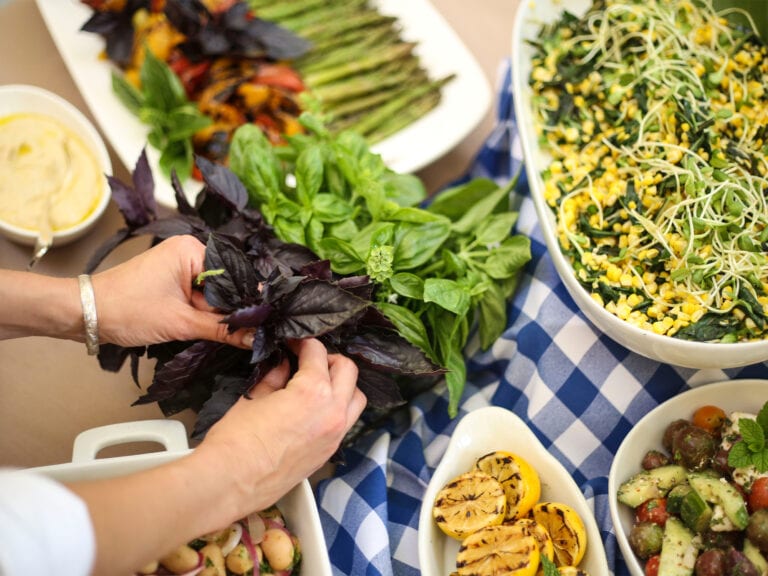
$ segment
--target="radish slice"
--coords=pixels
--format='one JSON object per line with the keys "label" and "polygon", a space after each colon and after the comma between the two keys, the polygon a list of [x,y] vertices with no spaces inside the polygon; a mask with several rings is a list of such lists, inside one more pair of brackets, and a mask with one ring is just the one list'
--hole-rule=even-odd
{"label": "radish slice", "polygon": [[205,567],[204,558],[202,554],[198,552],[198,556],[199,560],[198,562],[198,566],[187,572],[179,575],[180,576],[195,576],[201,572],[202,572]]}
{"label": "radish slice", "polygon": [[242,541],[248,552],[248,553],[253,561],[253,576],[260,576],[260,568],[254,542],[252,541],[248,530],[242,530]]}
{"label": "radish slice", "polygon": [[258,544],[262,541],[266,528],[263,518],[257,513],[253,513],[247,516],[247,530],[252,542],[254,545]]}
{"label": "radish slice", "polygon": [[228,538],[221,546],[221,551],[223,556],[227,556],[237,545],[241,540],[243,532],[243,528],[240,523],[233,523],[228,529]]}

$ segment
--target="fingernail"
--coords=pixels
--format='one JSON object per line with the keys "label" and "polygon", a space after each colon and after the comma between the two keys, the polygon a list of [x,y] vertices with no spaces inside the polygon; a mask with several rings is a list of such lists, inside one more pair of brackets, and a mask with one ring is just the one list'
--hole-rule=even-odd
{"label": "fingernail", "polygon": [[242,343],[244,347],[252,348],[254,340],[254,336],[253,332],[247,332],[243,335],[242,339]]}

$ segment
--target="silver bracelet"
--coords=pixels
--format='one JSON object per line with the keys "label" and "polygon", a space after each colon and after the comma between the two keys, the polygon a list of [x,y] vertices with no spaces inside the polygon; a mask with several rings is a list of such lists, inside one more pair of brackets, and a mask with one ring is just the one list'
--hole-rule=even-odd
{"label": "silver bracelet", "polygon": [[98,323],[94,291],[90,275],[84,274],[78,276],[81,303],[83,314],[85,333],[85,342],[88,355],[94,355],[98,354],[99,350]]}

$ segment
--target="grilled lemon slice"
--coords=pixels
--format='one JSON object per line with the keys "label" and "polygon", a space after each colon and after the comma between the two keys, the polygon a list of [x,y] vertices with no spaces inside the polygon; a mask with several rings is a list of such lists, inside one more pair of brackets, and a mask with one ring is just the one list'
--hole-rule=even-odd
{"label": "grilled lemon slice", "polygon": [[532,514],[535,521],[543,526],[548,531],[553,543],[555,555],[555,565],[560,566],[577,566],[583,557],[586,550],[587,542],[586,530],[582,520],[576,511],[566,504],[555,502],[542,502],[533,507]]}
{"label": "grilled lemon slice", "polygon": [[526,516],[538,501],[541,494],[541,488],[539,476],[532,466],[520,456],[504,451],[494,451],[478,459],[476,463],[476,467],[497,479],[503,486],[507,500],[506,521],[515,520]]}
{"label": "grilled lemon slice", "polygon": [[539,567],[540,555],[538,543],[533,536],[521,536],[520,529],[507,525],[501,525],[484,528],[472,534],[463,540],[458,553],[456,566],[459,576],[534,576]]}
{"label": "grilled lemon slice", "polygon": [[500,524],[503,520],[506,507],[506,499],[503,488],[499,482],[484,472],[474,469],[455,478],[443,487],[436,497],[433,506],[433,517],[442,531],[449,536],[461,540],[476,531],[486,527]]}
{"label": "grilled lemon slice", "polygon": [[554,547],[553,542],[547,530],[541,525],[531,518],[522,518],[508,525],[520,531],[521,536],[533,536],[536,540],[539,546],[540,556],[546,556],[549,560],[554,562]]}

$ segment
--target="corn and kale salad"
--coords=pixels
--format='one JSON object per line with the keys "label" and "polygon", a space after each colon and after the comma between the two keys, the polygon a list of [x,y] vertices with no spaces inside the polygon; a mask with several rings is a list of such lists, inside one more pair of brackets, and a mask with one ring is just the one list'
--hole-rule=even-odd
{"label": "corn and kale salad", "polygon": [[566,12],[553,24],[544,26],[534,44],[535,55],[530,81],[540,144],[552,160],[543,172],[546,200],[555,212],[560,246],[573,265],[579,281],[606,310],[642,329],[689,340],[731,342],[768,338],[768,50],[753,27],[730,24],[728,11],[716,12],[709,0],[597,0],[582,18]]}

